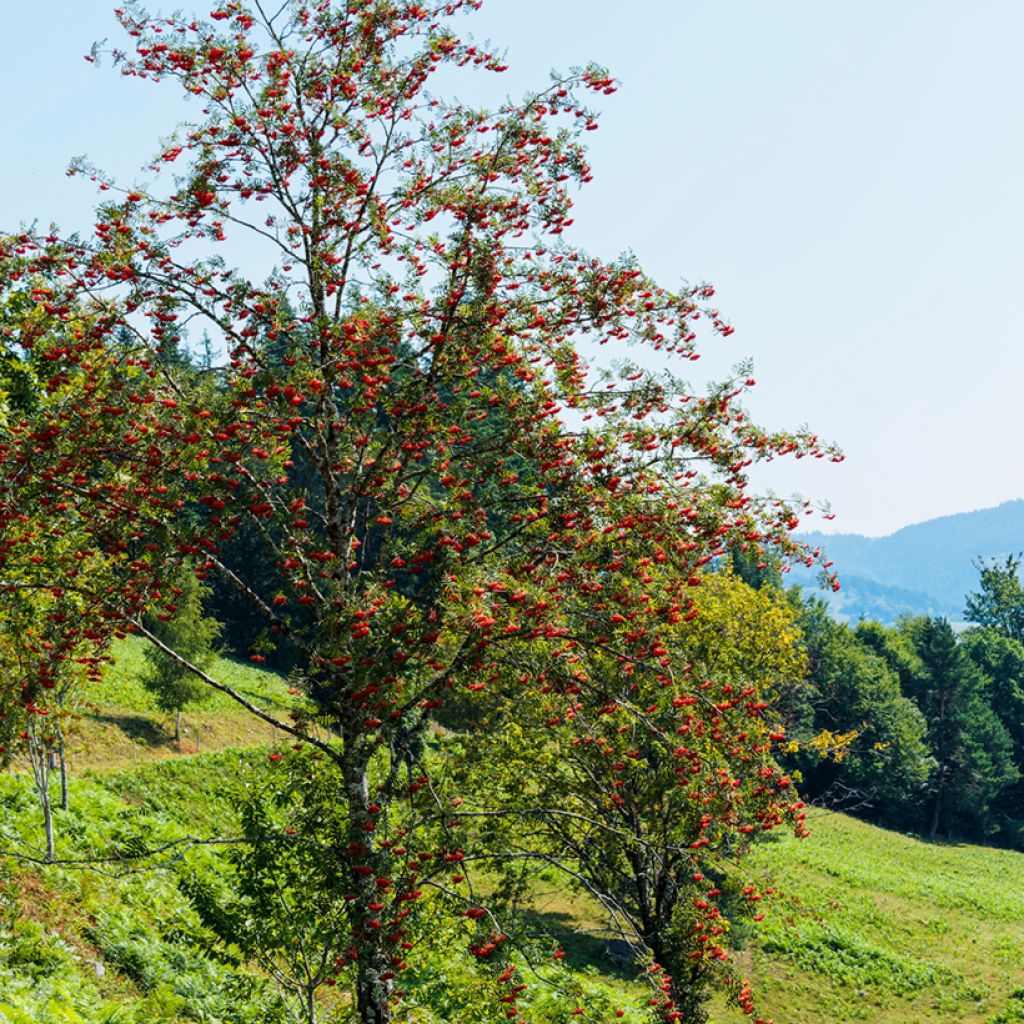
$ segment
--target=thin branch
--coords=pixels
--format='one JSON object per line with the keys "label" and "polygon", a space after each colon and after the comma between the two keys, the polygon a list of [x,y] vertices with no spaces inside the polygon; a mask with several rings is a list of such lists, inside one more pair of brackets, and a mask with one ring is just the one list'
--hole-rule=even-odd
{"label": "thin branch", "polygon": [[319,739],[293,725],[286,723],[262,710],[231,687],[215,679],[168,646],[137,620],[132,620],[132,626],[162,652],[192,674],[214,689],[226,695],[257,717],[278,729],[321,750],[337,764],[341,764],[342,760],[339,752],[334,745]]}

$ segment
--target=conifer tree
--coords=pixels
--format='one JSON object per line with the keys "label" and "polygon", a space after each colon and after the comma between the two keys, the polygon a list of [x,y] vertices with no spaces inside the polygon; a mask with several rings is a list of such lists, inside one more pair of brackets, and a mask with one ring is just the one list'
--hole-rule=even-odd
{"label": "conifer tree", "polygon": [[[172,649],[191,665],[203,669],[209,668],[214,656],[213,645],[221,631],[220,623],[203,614],[203,599],[209,595],[210,589],[198,580],[192,567],[185,565],[171,582],[167,598],[161,609],[146,616],[146,626],[150,633],[164,645]],[[154,694],[158,708],[175,716],[174,738],[180,749],[182,714],[184,710],[211,697],[211,690],[193,671],[158,647],[150,646],[145,651],[146,669],[142,677],[143,685]]]}

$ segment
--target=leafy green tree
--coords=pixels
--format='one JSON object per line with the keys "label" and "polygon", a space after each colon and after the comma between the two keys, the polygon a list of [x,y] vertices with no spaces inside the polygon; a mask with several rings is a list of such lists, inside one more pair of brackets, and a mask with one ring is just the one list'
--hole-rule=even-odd
{"label": "leafy green tree", "polygon": [[[961,645],[974,664],[978,666],[988,679],[988,702],[1013,741],[1014,763],[1019,772],[1024,773],[1024,645],[990,629],[970,629],[961,636]],[[1000,794],[999,802],[1000,815],[1006,817],[1003,830],[1007,839],[1020,844],[1024,822],[1024,778]]]}
{"label": "leafy green tree", "polygon": [[[302,757],[303,785],[297,786],[299,765],[283,766],[269,778],[248,778],[238,792],[242,842],[230,846],[215,864],[189,865],[180,871],[178,885],[226,952],[243,963],[255,962],[275,983],[291,1005],[296,1017],[306,1024],[338,1019],[317,997],[336,982],[353,938],[346,917],[346,904],[339,894],[347,889],[347,879],[339,877],[343,862],[335,848],[346,841],[344,823],[326,797],[323,776],[332,766],[316,762]],[[318,817],[314,826],[308,819],[314,810]]]}
{"label": "leafy green tree", "polygon": [[878,622],[869,620],[858,623],[854,630],[857,640],[866,648],[881,657],[898,678],[901,692],[909,698],[915,691],[915,687],[924,670],[914,639],[914,633],[911,627],[914,621],[911,617],[903,617],[897,627],[888,627]]}
{"label": "leafy green tree", "polygon": [[[54,803],[50,785],[53,768],[59,769],[61,810],[69,808],[68,773],[65,746],[66,732],[89,681],[98,678],[103,649],[88,626],[89,611],[78,594],[58,586],[39,586],[35,581],[36,568],[50,557],[57,562],[80,537],[48,534],[38,521],[32,528],[40,531],[28,551],[17,548],[13,554],[28,554],[27,565],[21,565],[18,558],[0,555],[4,573],[0,591],[0,672],[8,689],[22,699],[8,707],[0,719],[0,760],[7,762],[13,755],[23,757],[31,772],[43,818],[47,861],[55,857]],[[102,580],[103,566],[90,566],[91,559],[80,559],[79,572],[90,573],[93,585]]]}
{"label": "leafy green tree", "polygon": [[960,645],[989,681],[988,693],[991,706],[1013,739],[1018,755],[1018,764],[1024,756],[1024,645],[991,629],[969,629],[961,636]]}
{"label": "leafy green tree", "polygon": [[930,745],[937,765],[931,781],[931,810],[928,831],[933,838],[943,826],[948,833],[959,827],[986,834],[995,830],[992,819],[994,802],[1001,792],[1019,780],[1020,774],[1013,761],[1013,740],[988,703],[988,680],[958,643],[946,619],[915,619],[906,621],[901,628],[912,640],[922,668],[912,681],[911,695],[927,719]]}
{"label": "leafy green tree", "polygon": [[[174,651],[190,665],[202,669],[207,668],[214,659],[213,645],[220,634],[221,626],[216,620],[203,614],[203,602],[211,590],[197,578],[194,569],[186,566],[172,579],[170,587],[164,592],[153,596],[160,601],[145,619],[148,631],[164,645]],[[146,668],[141,681],[154,695],[159,709],[175,715],[175,740],[180,746],[182,714],[184,710],[209,698],[212,690],[189,666],[152,645],[145,650]]]}
{"label": "leafy green tree", "polygon": [[855,631],[831,619],[821,599],[800,601],[799,622],[809,666],[807,703],[811,715],[796,724],[801,743],[791,756],[803,777],[802,790],[807,797],[867,815],[890,824],[904,824],[913,813],[933,767],[926,740],[926,723],[913,702],[902,695],[898,675],[864,641],[861,626]]}
{"label": "leafy green tree", "polygon": [[966,599],[965,619],[982,627],[992,629],[1004,636],[1019,643],[1024,642],[1024,593],[1019,574],[1021,556],[1009,555],[1003,562],[998,559],[980,560],[974,563],[979,572],[979,590],[968,595]]}

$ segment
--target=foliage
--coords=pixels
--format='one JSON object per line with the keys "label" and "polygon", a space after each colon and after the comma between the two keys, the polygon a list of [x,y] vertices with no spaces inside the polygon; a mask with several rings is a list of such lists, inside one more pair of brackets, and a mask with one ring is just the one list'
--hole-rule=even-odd
{"label": "foliage", "polygon": [[904,995],[956,982],[959,978],[954,971],[923,961],[911,955],[900,955],[824,924],[807,923],[795,934],[783,930],[767,933],[763,941],[764,950],[793,959],[802,969],[826,975],[841,985],[882,987],[897,995]]}
{"label": "foliage", "polygon": [[[741,1004],[753,1008],[752,996],[728,968],[729,931],[739,918],[759,915],[763,893],[735,867],[755,839],[783,823],[802,831],[803,805],[770,754],[774,743],[783,739],[768,708],[775,692],[803,675],[792,615],[773,588],[756,591],[724,569],[691,581],[695,613],[662,634],[657,668],[610,658],[596,645],[577,646],[564,678],[553,669],[546,673],[547,685],[537,692],[521,687],[491,708],[482,731],[454,741],[472,748],[462,785],[468,797],[459,814],[479,821],[489,847],[513,853],[506,863],[505,883],[511,893],[532,860],[559,867],[565,883],[598,899],[618,932],[658,965],[666,1010],[698,1021],[711,984],[732,985]],[[612,623],[599,622],[598,629],[631,628],[625,614],[644,590],[657,590],[661,570],[655,558],[635,562],[633,589],[621,581],[608,602]],[[524,645],[517,661],[525,676],[531,670],[531,649]],[[471,881],[473,854],[468,855],[466,873]]]}
{"label": "foliage", "polygon": [[[991,630],[982,628],[969,630],[961,637],[961,645],[970,658],[984,674],[988,681],[987,699],[992,709],[1013,741],[1013,758],[1018,770],[1024,773],[1024,645]],[[1004,838],[1013,840],[1013,828],[1019,829],[1024,820],[1024,785],[1019,781],[1000,795],[1000,813],[1013,821],[1003,823]],[[1016,844],[1020,845],[1019,830]]]}
{"label": "foliage", "polygon": [[[901,693],[899,676],[865,643],[863,629],[873,629],[873,625],[859,627],[856,632],[830,619],[821,599],[804,600],[795,594],[790,597],[797,606],[804,647],[809,662],[808,689],[788,713],[794,724],[793,739],[801,742],[790,752],[789,762],[801,772],[803,793],[810,798],[828,805],[869,811],[882,820],[901,822],[915,805],[933,767],[926,739],[926,724],[915,704]],[[814,743],[815,736],[825,738],[825,743]]]}
{"label": "foliage", "polygon": [[990,629],[968,630],[960,642],[945,619],[904,618],[896,629],[865,621],[852,630],[831,620],[822,601],[804,601],[795,590],[789,597],[799,607],[804,644],[810,663],[809,688],[784,712],[801,742],[789,750],[787,763],[802,774],[804,794],[817,802],[842,807],[888,825],[920,832],[995,837],[1011,845],[1019,842],[1021,758],[1019,746],[1018,679],[1022,664],[1020,646]]}
{"label": "foliage", "polygon": [[922,672],[913,681],[913,696],[928,720],[929,738],[938,768],[931,782],[933,806],[929,831],[933,837],[944,823],[950,828],[957,815],[973,818],[985,832],[995,830],[989,823],[993,801],[1002,790],[1020,779],[1020,771],[1014,766],[1012,740],[986,700],[986,680],[958,644],[946,620],[908,620],[903,628],[913,641],[922,666]]}
{"label": "foliage", "polygon": [[[432,98],[427,87],[440,69],[504,70],[498,55],[456,38],[451,20],[475,1],[320,3],[291,0],[275,8],[232,2],[203,19],[153,17],[133,1],[117,11],[132,48],[114,56],[125,75],[173,83],[201,104],[202,116],[157,153],[150,183],[129,189],[101,179],[105,195],[90,239],[24,233],[3,245],[0,258],[17,300],[5,340],[17,359],[48,359],[41,411],[5,427],[0,470],[6,501],[0,528],[17,556],[30,551],[13,510],[57,508],[79,545],[45,558],[45,574],[83,597],[98,642],[132,628],[157,639],[140,616],[165,597],[187,563],[242,595],[263,627],[249,654],[261,664],[275,646],[316,709],[294,724],[249,707],[315,748],[336,767],[334,799],[347,839],[335,852],[347,882],[351,996],[362,1024],[387,1024],[400,1002],[401,929],[374,926],[383,879],[396,899],[414,884],[410,860],[437,876],[477,837],[452,826],[445,777],[424,755],[430,715],[454,694],[525,693],[531,702],[568,698],[584,670],[604,703],[617,688],[672,677],[685,689],[688,633],[699,613],[693,593],[711,563],[734,550],[809,558],[789,536],[800,520],[787,503],[747,494],[747,467],[786,454],[840,458],[811,433],[769,433],[750,421],[738,399],[754,383],[746,367],[699,392],[669,372],[655,374],[627,361],[588,368],[581,346],[646,346],[678,364],[697,357],[698,326],[729,335],[709,285],[666,291],[628,257],[602,262],[567,245],[572,187],[591,178],[582,139],[597,123],[586,96],[615,91],[607,71],[593,66],[555,77],[545,89],[489,112]],[[686,815],[701,849],[728,843],[742,816],[726,747],[734,738],[706,708],[708,740],[688,784],[694,808],[706,800],[711,821]],[[749,743],[750,764],[765,770],[759,824],[778,824],[796,804],[762,744]],[[188,325],[209,330],[229,361],[215,372],[199,373],[174,354]],[[260,278],[227,266],[217,250],[230,236],[247,239]],[[657,718],[665,736],[696,714],[661,693]],[[606,812],[607,795],[588,788],[569,795]],[[82,554],[100,561],[105,575],[82,578]],[[627,692],[629,728],[650,732]],[[425,827],[397,836],[406,813]],[[673,991],[654,1010],[673,1020]]]}
{"label": "foliage", "polygon": [[[1008,825],[1006,811],[1010,809],[1020,772],[1012,737],[993,707],[992,680],[982,669],[1013,671],[1012,649],[998,650],[983,633],[968,636],[960,644],[945,619],[906,619],[894,631],[875,623],[860,623],[852,637],[862,646],[858,656],[862,662],[865,648],[899,678],[900,691],[916,706],[926,725],[925,741],[932,768],[926,783],[919,775],[895,804],[882,804],[882,821],[935,835],[942,826],[947,832],[989,837]],[[858,793],[869,806],[886,793],[885,784],[876,782]],[[1004,676],[999,690],[1012,696],[1013,680]],[[1012,827],[1004,832],[1004,839],[1013,840]],[[873,710],[867,720],[873,722],[876,716]],[[927,802],[931,814],[923,813]]]}
{"label": "foliage", "polygon": [[[211,871],[209,862],[192,863],[179,882],[206,926],[242,961],[256,961],[294,1003],[296,1016],[312,1024],[323,1019],[316,995],[324,986],[334,986],[354,940],[346,918],[348,878],[337,848],[346,841],[344,822],[339,822],[332,801],[323,799],[325,787],[318,777],[333,768],[307,757],[299,764],[289,764],[289,780],[271,778],[263,782],[249,778],[237,796],[241,799],[241,843],[228,848],[226,862],[230,872]],[[312,829],[308,818],[312,813],[318,818]],[[391,899],[385,890],[381,890],[381,899]]]}
{"label": "foliage", "polygon": [[1005,1008],[987,1020],[985,1024],[1012,1024],[1019,1021],[1024,1021],[1024,988],[1020,988],[1013,991]]}
{"label": "foliage", "polygon": [[[210,592],[197,578],[192,568],[186,566],[181,570],[163,601],[147,618],[146,625],[153,636],[190,665],[203,669],[209,668],[215,656],[211,646],[221,631],[219,623],[203,614],[203,598]],[[146,670],[142,677],[143,685],[154,694],[157,706],[160,710],[177,713],[175,738],[180,741],[180,720],[183,709],[209,698],[211,690],[191,669],[156,646],[146,649]]]}
{"label": "foliage", "polygon": [[[75,799],[65,816],[62,858],[108,858],[106,864],[88,871],[74,865],[43,868],[20,865],[9,849],[30,850],[36,825],[26,778],[6,776],[0,791],[6,853],[0,873],[0,973],[3,977],[0,1011],[13,1020],[95,1024],[182,1024],[187,1020],[219,1020],[227,1024],[285,1023],[284,1011],[266,982],[209,956],[209,944],[196,919],[177,896],[172,876],[161,870],[137,871],[138,862],[116,866],[111,858],[187,836],[196,820],[212,819],[227,825],[232,813],[218,776],[226,770],[238,771],[246,764],[246,757],[235,753],[176,764],[173,771],[144,771],[101,780],[71,780]],[[144,806],[143,795],[159,791],[160,776],[174,780],[177,800]]]}
{"label": "foliage", "polygon": [[1010,555],[1002,563],[997,559],[975,561],[975,566],[979,573],[979,590],[968,595],[966,599],[965,619],[982,627],[991,629],[1018,643],[1024,642],[1024,592],[1018,575],[1022,557]]}
{"label": "foliage", "polygon": [[989,682],[989,695],[992,707],[1010,733],[1019,752],[1024,752],[1024,645],[989,629],[970,629],[962,635],[961,646],[970,658],[986,676]]}

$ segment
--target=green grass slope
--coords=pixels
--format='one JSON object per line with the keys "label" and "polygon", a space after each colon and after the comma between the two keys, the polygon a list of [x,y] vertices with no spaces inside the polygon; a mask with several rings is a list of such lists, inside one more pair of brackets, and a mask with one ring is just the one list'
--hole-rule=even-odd
{"label": "green grass slope", "polygon": [[[225,1024],[278,1024],[286,1019],[271,987],[256,975],[213,956],[208,937],[175,888],[171,850],[163,857],[165,868],[139,870],[130,859],[133,851],[169,843],[187,834],[232,831],[232,790],[223,783],[266,761],[266,749],[249,752],[225,752],[159,762],[126,772],[72,779],[70,811],[56,813],[58,859],[95,861],[90,865],[41,866],[25,858],[39,855],[42,836],[38,808],[26,776],[0,777],[0,839],[6,855],[0,861],[0,1024],[178,1024],[189,1020]],[[102,859],[119,855],[130,858],[121,865]]]}
{"label": "green grass slope", "polygon": [[[953,844],[933,844],[878,828],[838,814],[818,812],[811,818],[812,836],[804,841],[788,838],[764,846],[755,857],[757,868],[775,878],[786,894],[741,955],[741,962],[762,996],[760,1006],[782,1024],[821,1024],[846,1021],[872,1021],[890,1024],[921,1022],[1003,1022],[1024,1020],[1024,857],[1016,852]],[[721,1009],[715,1018],[730,1023],[742,1017]]]}
{"label": "green grass slope", "polygon": [[[145,641],[131,637],[114,644],[110,652],[115,662],[107,667],[100,682],[85,689],[69,743],[69,760],[73,770],[96,769],[113,770],[179,754],[248,746],[280,739],[271,726],[259,720],[226,695],[211,690],[209,698],[184,712],[184,733],[180,751],[173,741],[173,717],[159,710],[152,694],[139,682],[145,668]],[[282,717],[297,704],[284,679],[277,674],[225,657],[216,657],[208,670],[214,678],[228,685],[261,709]]]}
{"label": "green grass slope", "polygon": [[[760,846],[747,867],[782,893],[761,925],[744,927],[737,961],[759,995],[759,1012],[783,1024],[877,1021],[881,1024],[1024,1024],[1024,859],[1019,853],[963,845],[926,843],[836,814],[816,812],[810,840],[781,837]],[[42,845],[41,822],[28,777],[16,773],[0,777],[0,849],[23,856],[0,856],[0,1024],[182,1024],[186,1021],[275,1024],[286,1019],[273,990],[256,972],[223,959],[177,891],[172,863],[144,871],[112,865],[46,867],[30,861]],[[142,647],[130,641],[91,699],[76,740],[70,812],[57,812],[58,857],[87,858],[139,850],[188,835],[226,835],[235,831],[235,781],[268,768],[266,745],[273,731],[219,696],[188,718],[204,744],[204,754],[184,757],[173,748],[165,721],[137,681]],[[567,964],[605,1004],[626,1006],[628,1024],[646,997],[625,966],[606,957],[600,908],[566,889],[557,876],[538,872],[533,910],[538,926],[562,942]],[[227,661],[216,667],[251,699],[286,714],[293,701],[282,678]],[[443,984],[435,1011],[420,1007],[409,1021],[451,1024]],[[711,1014],[716,1024],[735,1024],[748,1019],[719,999]],[[459,969],[453,963],[443,965],[452,985]],[[264,745],[213,752],[213,746]]]}
{"label": "green grass slope", "polygon": [[[1024,862],[1019,854],[968,846],[934,845],[878,829],[836,814],[817,813],[811,840],[768,843],[756,856],[756,868],[785,892],[765,921],[747,936],[738,960],[760,995],[759,1010],[781,1024],[963,1022],[1002,1024],[1024,1020]],[[175,889],[172,870],[113,872],[105,868],[43,867],[6,858],[0,866],[0,1022],[135,1024],[154,1022],[279,1020],[280,1011],[271,989],[258,977],[220,960]],[[75,780],[70,813],[58,817],[59,856],[94,856],[174,839],[180,835],[229,833],[234,811],[227,779],[263,768],[266,750],[179,758]],[[637,1005],[642,994],[621,965],[608,960],[594,933],[600,922],[583,901],[557,891],[557,878],[537,879],[546,924],[565,941],[571,965],[607,993],[621,992],[621,1005]],[[0,779],[4,847],[30,851],[41,842],[38,814],[24,776]],[[719,1024],[736,1024],[745,1018],[720,1000],[711,1017]]]}

